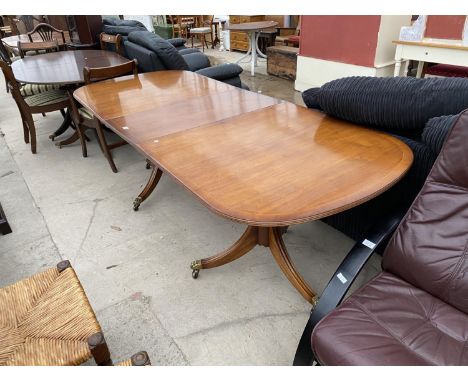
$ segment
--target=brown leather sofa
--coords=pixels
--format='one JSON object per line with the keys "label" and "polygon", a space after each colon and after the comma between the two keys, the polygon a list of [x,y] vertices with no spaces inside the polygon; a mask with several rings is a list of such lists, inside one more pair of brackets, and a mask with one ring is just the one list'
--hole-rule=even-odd
{"label": "brown leather sofa", "polygon": [[[449,135],[422,189],[394,233],[383,255],[382,272],[352,295],[318,322],[313,329],[312,333],[305,331],[309,347],[311,343],[315,360],[321,365],[468,365],[468,122],[468,110],[460,115]],[[295,364],[299,364],[307,358],[297,350]]]}

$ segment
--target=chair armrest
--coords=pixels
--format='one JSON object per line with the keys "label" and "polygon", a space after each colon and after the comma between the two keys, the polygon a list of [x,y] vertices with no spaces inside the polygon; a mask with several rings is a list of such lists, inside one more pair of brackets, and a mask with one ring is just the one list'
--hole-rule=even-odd
{"label": "chair armrest", "polygon": [[459,115],[451,115],[431,118],[426,124],[423,131],[422,136],[422,142],[426,144],[432,151],[437,156],[441,150],[447,136],[450,131],[454,125]]}
{"label": "chair armrest", "polygon": [[193,52],[195,53],[190,53],[181,55],[181,56],[188,66],[190,71],[196,72],[201,69],[206,68],[210,66],[210,62],[207,56],[203,54],[200,52]]}
{"label": "chair armrest", "polygon": [[311,346],[311,334],[316,324],[326,315],[339,305],[361,270],[378,247],[383,242],[395,231],[406,211],[399,210],[387,217],[369,231],[365,238],[355,244],[340,265],[324,290],[316,306],[312,308],[310,316],[302,335],[295,356],[293,366],[304,366],[311,365],[313,358],[313,354]]}
{"label": "chair armrest", "polygon": [[182,38],[172,38],[165,40],[167,41],[175,47],[177,47],[184,46],[186,42],[186,39]]}
{"label": "chair armrest", "polygon": [[204,68],[206,69],[197,70],[196,73],[209,77],[216,80],[222,81],[230,78],[239,76],[243,70],[239,65],[231,63],[225,64]]}

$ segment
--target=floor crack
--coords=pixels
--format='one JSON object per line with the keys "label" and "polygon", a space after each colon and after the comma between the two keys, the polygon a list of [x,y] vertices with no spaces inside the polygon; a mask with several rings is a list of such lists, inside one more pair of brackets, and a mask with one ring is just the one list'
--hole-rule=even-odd
{"label": "floor crack", "polygon": [[93,200],[94,203],[91,217],[84,235],[79,247],[74,258],[73,263],[76,264],[76,261],[80,254],[86,240],[88,236],[90,229],[95,217],[98,204],[104,199],[97,198]]}

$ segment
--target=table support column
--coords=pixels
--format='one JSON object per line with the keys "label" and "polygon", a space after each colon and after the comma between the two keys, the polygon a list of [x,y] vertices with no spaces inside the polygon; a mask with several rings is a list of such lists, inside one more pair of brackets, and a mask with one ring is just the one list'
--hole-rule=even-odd
{"label": "table support column", "polygon": [[317,298],[315,293],[298,272],[295,267],[290,258],[282,238],[283,233],[285,232],[284,227],[264,227],[248,226],[243,235],[230,247],[224,251],[214,256],[200,260],[196,260],[191,263],[192,277],[196,279],[201,269],[209,269],[224,265],[237,259],[248,253],[257,245],[261,245],[269,248],[272,255],[282,271],[291,283],[306,300],[312,304],[316,303]]}

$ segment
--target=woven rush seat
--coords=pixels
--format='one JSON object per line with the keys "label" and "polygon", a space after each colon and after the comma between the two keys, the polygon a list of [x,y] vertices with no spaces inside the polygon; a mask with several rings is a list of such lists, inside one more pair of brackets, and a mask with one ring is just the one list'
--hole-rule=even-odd
{"label": "woven rush seat", "polygon": [[52,90],[56,90],[60,88],[60,85],[52,84],[25,84],[20,88],[20,92],[23,97],[27,97],[35,95],[46,92]]}
{"label": "woven rush seat", "polygon": [[69,262],[64,260],[54,268],[45,271],[6,287],[0,289],[0,365],[78,365],[93,357],[89,344],[89,339],[102,331],[79,280]]}
{"label": "woven rush seat", "polygon": [[67,100],[68,96],[66,92],[62,90],[58,89],[54,89],[27,97],[23,100],[30,106],[43,106]]}

